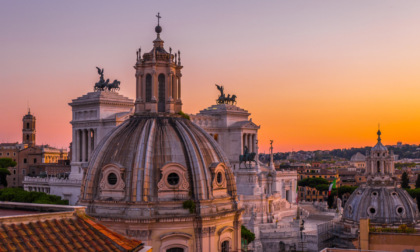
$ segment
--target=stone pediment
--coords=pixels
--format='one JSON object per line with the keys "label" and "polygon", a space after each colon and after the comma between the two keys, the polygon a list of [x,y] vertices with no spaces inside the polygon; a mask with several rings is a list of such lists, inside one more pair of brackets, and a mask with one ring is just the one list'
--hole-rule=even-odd
{"label": "stone pediment", "polygon": [[258,129],[261,127],[257,125],[251,121],[239,121],[241,122],[237,122],[231,125],[230,128],[234,128],[249,129]]}

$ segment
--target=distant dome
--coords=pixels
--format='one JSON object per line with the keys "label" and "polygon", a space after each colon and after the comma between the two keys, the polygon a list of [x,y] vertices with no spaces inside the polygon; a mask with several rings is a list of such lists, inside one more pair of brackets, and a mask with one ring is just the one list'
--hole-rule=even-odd
{"label": "distant dome", "polygon": [[366,174],[367,182],[355,190],[345,204],[343,216],[343,221],[354,225],[358,225],[360,219],[364,219],[369,218],[372,224],[381,225],[385,224],[389,225],[412,224],[417,222],[419,215],[417,207],[410,195],[404,190],[396,186],[396,179],[394,175],[395,168],[394,165],[395,159],[394,155],[389,153],[386,147],[382,145],[380,137],[381,133],[378,129],[378,143],[371,149],[370,154],[367,151],[366,162]]}
{"label": "distant dome", "polygon": [[416,223],[418,216],[418,211],[416,205],[409,194],[403,189],[390,186],[382,186],[362,186],[355,190],[347,202],[344,209],[343,218],[344,222],[358,223],[360,219],[364,219],[369,218],[372,224],[392,224],[399,225],[403,223],[407,224]]}
{"label": "distant dome", "polygon": [[[225,202],[229,202],[229,209],[233,209],[236,201],[236,186],[234,180],[234,176],[227,158],[215,140],[202,129],[188,120],[176,115],[155,116],[151,114],[147,116],[134,116],[113,130],[100,143],[94,152],[85,175],[81,195],[81,204],[88,205],[88,213],[97,216],[116,216],[124,218],[137,218],[135,217],[188,213],[188,211],[182,209],[182,202],[189,199],[201,201],[223,198]],[[172,202],[169,205],[161,202]]]}
{"label": "distant dome", "polygon": [[357,162],[364,162],[366,159],[365,155],[364,155],[359,152],[358,152],[352,156],[350,160],[350,161]]}

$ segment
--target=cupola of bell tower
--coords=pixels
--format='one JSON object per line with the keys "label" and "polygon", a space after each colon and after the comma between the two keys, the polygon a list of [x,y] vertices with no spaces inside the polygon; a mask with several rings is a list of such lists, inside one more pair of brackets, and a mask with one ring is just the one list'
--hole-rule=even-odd
{"label": "cupola of bell tower", "polygon": [[[382,144],[381,139],[381,132],[379,129],[377,133],[378,137],[377,140],[377,144],[371,149],[370,153],[366,153],[366,175],[372,179],[377,180],[380,178],[385,182],[389,180],[388,182],[392,182],[395,169],[394,164],[395,158],[393,152],[389,152],[387,147]],[[373,178],[377,177],[377,179]]]}
{"label": "cupola of bell tower", "polygon": [[28,113],[24,116],[22,120],[23,124],[22,131],[22,143],[26,145],[28,145],[28,147],[35,146],[36,142],[35,143],[36,133],[36,128],[35,126],[36,120],[35,116],[32,115],[30,111],[30,109],[28,109]]}
{"label": "cupola of bell tower", "polygon": [[141,49],[138,49],[137,54],[136,63],[134,67],[136,70],[136,94],[135,111],[137,114],[150,113],[177,113],[182,110],[181,91],[181,70],[183,67],[181,64],[181,54],[179,50],[177,53],[172,54],[172,48],[170,48],[168,53],[164,48],[164,42],[160,36],[162,29],[160,22],[161,17],[159,13],[157,14],[158,23],[155,29],[157,36],[153,43],[153,49],[150,51],[141,55]]}

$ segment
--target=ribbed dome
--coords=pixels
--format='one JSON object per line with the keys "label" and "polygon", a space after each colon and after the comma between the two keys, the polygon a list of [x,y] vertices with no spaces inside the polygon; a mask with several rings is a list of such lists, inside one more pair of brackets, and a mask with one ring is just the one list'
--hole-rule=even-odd
{"label": "ribbed dome", "polygon": [[388,151],[387,147],[386,147],[380,142],[379,142],[370,150],[373,152],[384,152]]}
{"label": "ribbed dome", "polygon": [[[215,140],[202,129],[188,120],[176,115],[163,114],[152,116],[134,116],[110,132],[99,144],[95,149],[84,178],[80,203],[89,205],[88,212],[103,212],[95,210],[95,202],[109,204],[116,203],[112,211],[103,211],[107,214],[111,213],[120,214],[127,213],[127,206],[121,203],[131,204],[146,203],[149,208],[155,203],[162,202],[182,202],[189,199],[195,200],[196,202],[210,200],[217,198],[230,198],[229,202],[236,202],[236,187],[228,159]],[[159,208],[161,204],[154,206]],[[137,211],[133,207],[132,212]]]}
{"label": "ribbed dome", "polygon": [[384,186],[380,185],[376,186],[364,185],[358,188],[350,197],[345,206],[342,220],[353,223],[358,223],[360,219],[370,218],[371,223],[377,224],[388,224],[395,225],[415,223],[418,217],[418,212],[417,207],[409,194],[405,190],[391,186]]}

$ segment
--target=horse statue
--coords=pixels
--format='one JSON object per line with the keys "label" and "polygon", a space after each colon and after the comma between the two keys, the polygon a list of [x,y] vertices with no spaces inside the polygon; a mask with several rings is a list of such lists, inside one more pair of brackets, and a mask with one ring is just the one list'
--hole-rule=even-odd
{"label": "horse statue", "polygon": [[255,162],[256,163],[255,159],[256,153],[252,152],[253,153],[249,153],[248,148],[247,146],[244,146],[244,154],[239,156],[239,167],[241,166],[242,162],[245,162],[245,168],[247,168],[247,161],[249,165],[248,169],[249,168],[251,168],[251,162]]}
{"label": "horse statue", "polygon": [[110,92],[113,88],[113,90],[118,90],[118,91],[120,90],[119,85],[120,85],[120,81],[116,80],[114,80],[114,82],[110,84],[109,83],[106,87]]}
{"label": "horse statue", "polygon": [[228,98],[228,103],[231,103],[232,105],[236,105],[236,100],[237,96],[236,95],[232,95],[229,99],[229,95]]}
{"label": "horse statue", "polygon": [[107,86],[108,86],[109,80],[108,78],[106,81],[100,80],[99,82],[95,83],[94,90],[95,91],[104,91]]}

